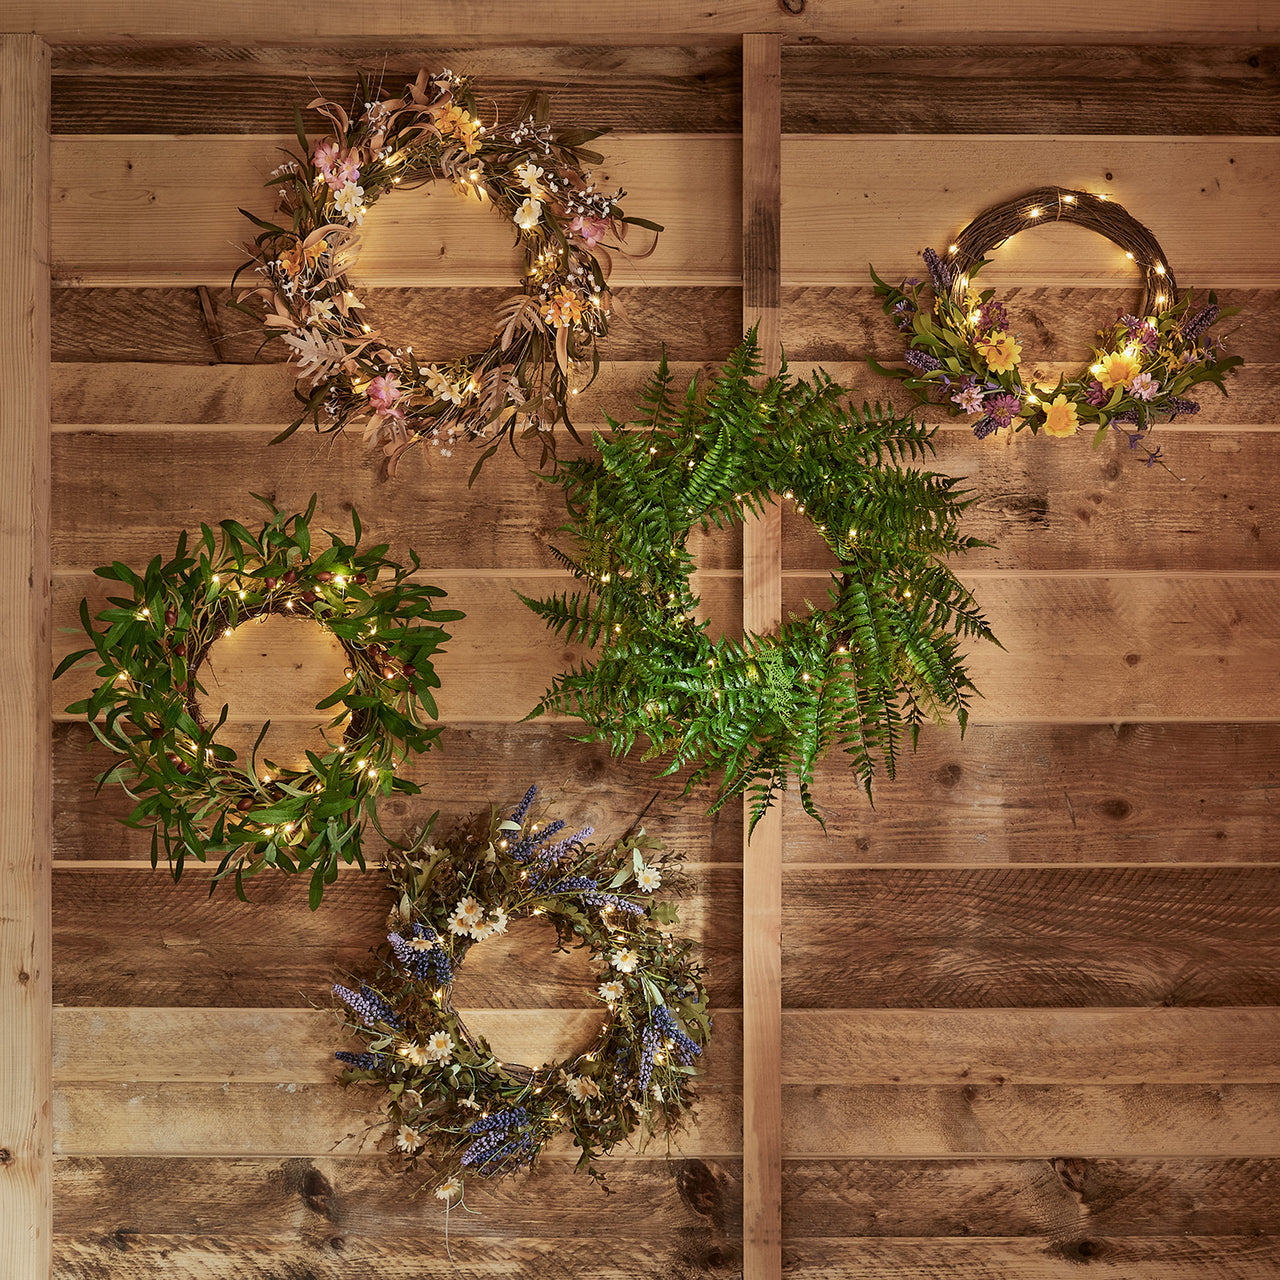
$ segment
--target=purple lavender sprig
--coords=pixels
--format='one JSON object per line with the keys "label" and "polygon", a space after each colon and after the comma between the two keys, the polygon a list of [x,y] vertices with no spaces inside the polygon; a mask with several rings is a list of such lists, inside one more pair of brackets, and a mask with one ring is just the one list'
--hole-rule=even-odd
{"label": "purple lavender sprig", "polygon": [[368,1026],[372,1027],[381,1022],[398,1030],[402,1025],[402,1021],[387,1002],[365,982],[360,995],[336,983],[331,990]]}
{"label": "purple lavender sprig", "polygon": [[581,899],[585,904],[603,907],[607,905],[626,914],[641,916],[645,914],[645,907],[612,893],[596,892],[585,892],[581,895]]}
{"label": "purple lavender sprig", "polygon": [[905,353],[904,360],[919,376],[941,369],[943,364],[937,357],[916,348],[910,348]]}
{"label": "purple lavender sprig", "polygon": [[666,1006],[659,1005],[653,1011],[641,1037],[640,1066],[638,1080],[641,1092],[648,1092],[657,1054],[665,1050],[679,1065],[689,1065],[703,1050],[682,1030]]}
{"label": "purple lavender sprig", "polygon": [[1193,416],[1201,411],[1201,403],[1176,395],[1170,395],[1165,406],[1172,411],[1170,422],[1180,415]]}
{"label": "purple lavender sprig", "polygon": [[385,1055],[378,1053],[355,1053],[347,1051],[336,1051],[333,1057],[353,1068],[372,1071],[380,1069],[385,1059]]}
{"label": "purple lavender sprig", "polygon": [[928,268],[935,293],[940,295],[947,292],[951,287],[952,282],[950,269],[941,260],[936,251],[931,248],[926,248],[922,255]]}
{"label": "purple lavender sprig", "polygon": [[536,795],[537,784],[530,786],[516,810],[511,814],[511,821],[522,824]]}
{"label": "purple lavender sprig", "polygon": [[444,985],[450,982],[452,977],[452,966],[448,956],[439,943],[439,936],[435,930],[417,923],[413,930],[414,941],[433,943],[429,948],[415,947],[398,933],[391,933],[387,936],[397,960],[412,976]]}
{"label": "purple lavender sprig", "polygon": [[1189,342],[1197,339],[1217,320],[1220,314],[1220,308],[1216,305],[1209,305],[1185,320],[1182,326],[1182,338]]}

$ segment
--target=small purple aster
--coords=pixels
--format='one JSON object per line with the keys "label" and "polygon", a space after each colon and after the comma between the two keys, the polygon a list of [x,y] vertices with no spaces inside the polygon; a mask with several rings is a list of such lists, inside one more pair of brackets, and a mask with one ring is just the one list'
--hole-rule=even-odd
{"label": "small purple aster", "polygon": [[1086,403],[1094,407],[1099,407],[1105,404],[1110,397],[1110,393],[1098,380],[1094,379],[1090,383],[1084,398]]}
{"label": "small purple aster", "polygon": [[1008,318],[1006,310],[1003,304],[994,299],[980,305],[977,326],[980,331],[1003,330],[1008,329]]}
{"label": "small purple aster", "polygon": [[1020,413],[1022,407],[1020,397],[1007,391],[988,400],[986,408],[992,419],[993,429],[1008,427],[1014,417]]}

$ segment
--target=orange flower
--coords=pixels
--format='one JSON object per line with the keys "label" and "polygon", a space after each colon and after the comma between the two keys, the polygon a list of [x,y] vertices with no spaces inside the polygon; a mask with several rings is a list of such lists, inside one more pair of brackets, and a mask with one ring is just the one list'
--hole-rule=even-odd
{"label": "orange flower", "polygon": [[312,244],[297,243],[293,246],[284,250],[279,256],[279,261],[291,277],[296,277],[302,270],[316,267],[328,246],[325,237]]}
{"label": "orange flower", "polygon": [[1141,367],[1141,360],[1134,352],[1126,351],[1110,353],[1102,357],[1099,366],[1095,366],[1096,375],[1103,388],[1110,389],[1119,386],[1127,386],[1139,372]]}
{"label": "orange flower", "polygon": [[544,313],[546,321],[558,327],[566,327],[580,320],[584,308],[582,299],[566,286],[562,286]]}
{"label": "orange flower", "polygon": [[1059,394],[1051,404],[1046,405],[1044,429],[1047,435],[1065,438],[1075,433],[1079,424],[1075,404],[1064,394]]}
{"label": "orange flower", "polygon": [[468,154],[475,154],[479,149],[480,142],[479,137],[480,127],[479,122],[464,109],[452,102],[438,114],[436,124],[443,136],[454,136],[461,142]]}
{"label": "orange flower", "polygon": [[986,362],[989,370],[996,373],[1007,372],[1017,365],[1021,354],[1021,348],[1012,335],[998,330],[976,341],[976,348]]}

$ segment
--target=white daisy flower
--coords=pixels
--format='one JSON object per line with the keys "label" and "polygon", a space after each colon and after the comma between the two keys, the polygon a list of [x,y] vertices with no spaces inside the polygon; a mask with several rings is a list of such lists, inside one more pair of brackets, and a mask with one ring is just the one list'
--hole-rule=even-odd
{"label": "white daisy flower", "polygon": [[468,921],[456,911],[449,919],[449,929],[451,934],[462,936],[470,933],[471,927]]}
{"label": "white daisy flower", "polygon": [[491,922],[484,922],[472,926],[470,930],[471,937],[476,941],[483,941],[487,939],[496,932]]}
{"label": "white daisy flower", "polygon": [[428,1053],[420,1046],[413,1042],[408,1042],[400,1049],[400,1053],[407,1061],[416,1066],[424,1066],[430,1059]]}
{"label": "white daisy flower", "polygon": [[588,1078],[580,1076],[569,1076],[565,1080],[567,1091],[576,1102],[585,1102],[591,1099],[599,1097],[600,1093],[598,1085]]}
{"label": "white daisy flower", "polygon": [[469,896],[460,900],[456,905],[454,910],[456,915],[465,920],[470,927],[480,923],[484,915],[484,910],[480,903],[473,897]]}
{"label": "white daisy flower", "polygon": [[545,190],[540,181],[544,173],[543,169],[530,161],[516,167],[515,174],[524,187],[530,192],[531,197],[535,200],[540,200],[545,194]]}
{"label": "white daisy flower", "polygon": [[610,963],[622,973],[631,973],[635,971],[639,958],[637,953],[631,949],[617,949],[611,954]]}
{"label": "white daisy flower", "polygon": [[335,207],[350,224],[361,225],[366,211],[363,201],[364,188],[349,180],[335,195],[334,200]]}
{"label": "white daisy flower", "polygon": [[514,221],[523,230],[530,230],[538,224],[542,211],[542,204],[531,196],[526,198],[514,216]]}
{"label": "white daisy flower", "polygon": [[441,1065],[447,1064],[450,1060],[455,1046],[451,1036],[446,1032],[442,1030],[433,1033],[428,1039],[425,1051],[427,1056]]}
{"label": "white daisy flower", "polygon": [[436,1198],[449,1203],[455,1198],[460,1196],[463,1189],[463,1181],[458,1175],[450,1175],[435,1191]]}
{"label": "white daisy flower", "polygon": [[642,892],[651,893],[661,885],[661,875],[658,869],[648,865],[642,864],[635,877],[637,885]]}
{"label": "white daisy flower", "polygon": [[417,1132],[410,1125],[403,1124],[399,1127],[395,1140],[395,1146],[404,1153],[412,1153],[423,1144]]}
{"label": "white daisy flower", "polygon": [[600,984],[598,991],[601,998],[610,1002],[620,1000],[624,994],[624,988],[622,983],[614,978]]}
{"label": "white daisy flower", "polygon": [[490,915],[490,925],[492,933],[496,935],[505,933],[509,922],[509,918],[505,910],[500,906],[492,911]]}

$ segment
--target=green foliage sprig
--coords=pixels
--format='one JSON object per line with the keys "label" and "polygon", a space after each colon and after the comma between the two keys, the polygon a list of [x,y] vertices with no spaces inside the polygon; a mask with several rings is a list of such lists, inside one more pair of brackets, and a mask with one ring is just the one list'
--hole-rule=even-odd
{"label": "green foliage sprig", "polygon": [[[664,358],[631,425],[610,422],[612,437],[595,436],[599,458],[564,461],[552,479],[563,486],[576,548],[556,554],[584,587],[527,604],[566,640],[599,646],[596,658],[558,677],[531,715],[554,711],[578,716],[619,755],[645,737],[647,758],[669,754],[669,772],[694,764],[690,785],[723,770],[716,808],[749,788],[754,824],[794,775],[806,813],[819,818],[810,790],[815,762],[832,747],[845,751],[868,791],[878,761],[892,777],[901,742],[927,719],[952,712],[965,723],[971,685],[960,654],[961,638],[993,638],[971,596],[942,561],[980,543],[958,531],[966,500],[955,479],[906,465],[932,454],[933,429],[878,405],[854,409],[843,390],[820,370],[810,382],[793,379],[785,369],[755,390],[759,361],[754,330],[705,389],[695,381],[678,401]],[[692,529],[730,526],[781,497],[811,521],[839,562],[829,588],[830,608],[789,617],[777,634],[713,639],[696,619],[699,602],[689,585],[694,563],[686,542]]]}
{"label": "green foliage sprig", "polygon": [[[244,880],[268,866],[289,874],[311,871],[310,903],[317,908],[341,861],[363,864],[360,829],[366,815],[376,821],[377,798],[420,789],[394,771],[410,754],[427,751],[440,733],[432,690],[440,686],[431,660],[448,637],[439,624],[463,618],[462,612],[434,608],[444,590],[412,580],[421,563],[413,551],[407,567],[388,558],[386,544],[360,549],[361,525],[353,509],[353,542],[329,532],[327,548],[313,545],[310,524],[316,504],[314,496],[304,513],[286,516],[267,501],[271,516],[256,534],[228,519],[215,531],[204,524],[192,550],[184,531],[170,561],[157,555],[141,573],[117,561],[94,572],[127,590],[91,621],[88,601],[81,601],[80,618],[93,646],[71,654],[60,663],[54,678],[87,659],[97,658],[98,687],[67,710],[86,716],[97,740],[124,759],[99,776],[99,786],[118,782],[137,803],[125,824],[151,830],[152,865],[162,848],[177,880],[187,859],[220,858],[211,888],[230,874],[242,898]],[[344,734],[323,753],[308,751],[306,769],[284,769],[256,755],[268,726],[264,725],[247,762],[216,740],[228,709],[212,725],[205,722],[196,701],[199,667],[212,645],[237,627],[272,614],[313,620],[339,641],[349,662],[348,680],[319,703],[318,710],[334,710],[331,730],[347,721]]]}
{"label": "green foliage sprig", "polygon": [[[462,1196],[462,1175],[496,1176],[532,1166],[548,1139],[567,1131],[581,1152],[578,1168],[603,1182],[599,1158],[638,1133],[641,1146],[655,1134],[676,1132],[692,1118],[698,1060],[712,1028],[701,966],[694,961],[694,943],[669,931],[679,921],[676,905],[652,898],[656,889],[685,894],[692,883],[657,841],[640,830],[599,848],[590,843],[591,827],[569,834],[564,823],[532,810],[534,787],[509,817],[494,812],[466,823],[434,843],[430,826],[407,850],[393,852],[386,867],[393,899],[388,938],[371,976],[357,990],[335,985],[345,1024],[363,1041],[363,1052],[340,1051],[343,1084],[365,1084],[384,1089],[392,1145],[447,1204]],[[532,1067],[502,1061],[483,1038],[473,1035],[451,1002],[452,978],[472,948],[505,931],[511,921],[532,918],[552,927],[557,948],[585,948],[601,979],[596,994],[606,1020],[591,1044],[566,1060]]]}

